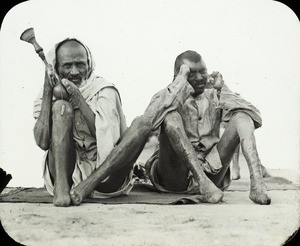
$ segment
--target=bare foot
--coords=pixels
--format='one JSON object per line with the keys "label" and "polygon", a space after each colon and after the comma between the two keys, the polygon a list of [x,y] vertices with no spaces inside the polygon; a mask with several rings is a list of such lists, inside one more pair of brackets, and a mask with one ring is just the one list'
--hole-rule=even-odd
{"label": "bare foot", "polygon": [[265,184],[262,180],[251,180],[251,188],[249,196],[250,199],[255,203],[263,205],[268,205],[271,203],[271,199],[268,195],[267,192],[267,188]]}
{"label": "bare foot", "polygon": [[239,180],[241,178],[240,173],[240,171],[238,170],[232,169],[232,180]]}
{"label": "bare foot", "polygon": [[73,205],[79,206],[82,202],[83,201],[83,197],[81,193],[79,191],[78,192],[76,188],[70,190],[70,194],[71,200]]}
{"label": "bare foot", "polygon": [[69,189],[67,188],[63,188],[55,186],[54,187],[54,195],[53,202],[54,206],[62,207],[66,207],[70,205],[71,201],[71,199],[69,193]]}
{"label": "bare foot", "polygon": [[222,191],[220,190],[215,190],[215,191],[202,194],[201,195],[202,199],[203,198],[202,202],[213,203],[213,204],[221,202],[224,195]]}
{"label": "bare foot", "polygon": [[216,187],[212,181],[208,179],[206,180],[208,181],[203,182],[204,180],[201,182],[200,187],[200,195],[203,199],[202,202],[213,203],[217,203],[221,202],[224,195],[222,191]]}

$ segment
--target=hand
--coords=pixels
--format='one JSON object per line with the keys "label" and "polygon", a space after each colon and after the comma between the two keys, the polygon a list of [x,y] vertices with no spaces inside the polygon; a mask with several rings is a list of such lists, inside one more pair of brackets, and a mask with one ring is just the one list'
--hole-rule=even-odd
{"label": "hand", "polygon": [[214,71],[211,75],[212,78],[214,78],[208,81],[212,84],[213,88],[219,91],[221,90],[224,85],[224,81],[221,73]]}
{"label": "hand", "polygon": [[48,76],[48,82],[52,88],[57,84],[58,80],[55,75],[52,65],[48,64],[50,65],[46,66],[46,72]]}
{"label": "hand", "polygon": [[180,68],[180,70],[178,74],[179,75],[183,76],[186,80],[187,79],[190,72],[190,70],[188,66],[184,64],[182,64]]}
{"label": "hand", "polygon": [[82,99],[82,95],[77,86],[72,82],[67,79],[61,79],[61,82],[67,91],[69,95],[69,102],[72,104],[73,108],[79,107],[80,100]]}

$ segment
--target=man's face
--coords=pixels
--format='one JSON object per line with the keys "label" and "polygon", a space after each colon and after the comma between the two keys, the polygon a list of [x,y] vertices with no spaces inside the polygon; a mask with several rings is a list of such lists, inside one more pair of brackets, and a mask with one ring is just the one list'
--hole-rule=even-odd
{"label": "man's face", "polygon": [[202,59],[201,61],[194,63],[196,62],[192,62],[184,58],[183,63],[189,67],[190,71],[190,72],[187,79],[188,81],[194,89],[195,90],[195,94],[193,95],[198,95],[203,93],[208,79],[208,75],[206,66]]}
{"label": "man's face", "polygon": [[59,49],[57,53],[57,60],[58,64],[57,69],[60,76],[69,80],[78,86],[86,79],[87,79],[88,67],[87,57],[87,53],[85,49],[82,45],[75,41],[71,41],[63,44]]}

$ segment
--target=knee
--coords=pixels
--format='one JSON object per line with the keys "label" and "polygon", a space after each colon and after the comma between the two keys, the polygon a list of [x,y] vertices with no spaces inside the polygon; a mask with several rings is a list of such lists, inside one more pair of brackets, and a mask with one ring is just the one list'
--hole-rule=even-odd
{"label": "knee", "polygon": [[131,125],[133,129],[138,129],[142,132],[145,132],[146,134],[150,134],[150,133],[152,129],[152,125],[151,121],[146,118],[142,116],[139,116],[137,117],[133,120]]}
{"label": "knee", "polygon": [[232,121],[238,126],[245,127],[243,128],[248,127],[254,130],[254,123],[251,117],[247,114],[242,112],[237,112],[239,113],[234,114],[231,120]]}
{"label": "knee", "polygon": [[234,126],[237,131],[238,134],[241,142],[242,142],[246,139],[251,139],[254,137],[254,133],[255,129],[254,123],[252,119],[249,115],[245,113],[240,112],[236,114],[231,119]]}
{"label": "knee", "polygon": [[72,106],[68,101],[62,100],[58,100],[56,101],[55,101],[52,107],[52,116],[55,117],[59,116],[60,117],[69,117],[74,115],[74,111]]}
{"label": "knee", "polygon": [[176,129],[180,127],[183,123],[182,124],[182,119],[180,115],[177,111],[173,111],[169,113],[168,113],[165,118],[163,123],[166,130],[167,129]]}

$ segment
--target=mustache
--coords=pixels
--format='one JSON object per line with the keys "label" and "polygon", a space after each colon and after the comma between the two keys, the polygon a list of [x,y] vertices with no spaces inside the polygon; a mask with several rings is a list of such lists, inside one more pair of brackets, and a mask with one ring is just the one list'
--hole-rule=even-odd
{"label": "mustache", "polygon": [[79,81],[75,83],[79,83],[78,82],[80,83],[84,81],[84,77],[79,75],[77,76],[68,76],[68,78],[67,79],[71,81],[75,81],[73,82],[77,81]]}
{"label": "mustache", "polygon": [[81,79],[84,77],[80,75],[73,76],[75,75],[70,75],[69,74],[68,79]]}

